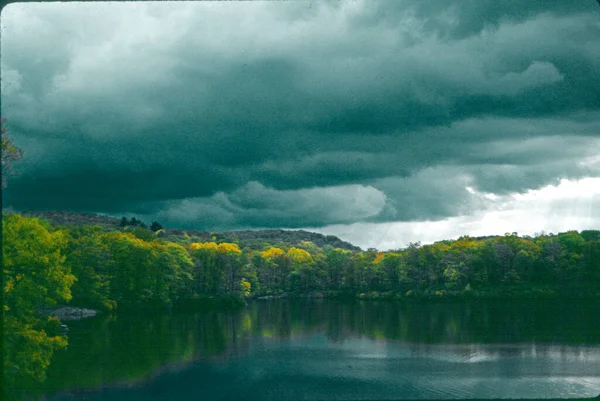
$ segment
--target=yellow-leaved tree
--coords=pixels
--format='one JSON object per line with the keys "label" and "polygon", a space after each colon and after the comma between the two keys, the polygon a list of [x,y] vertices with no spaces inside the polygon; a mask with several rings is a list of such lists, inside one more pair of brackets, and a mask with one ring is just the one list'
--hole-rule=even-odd
{"label": "yellow-leaved tree", "polygon": [[290,279],[292,288],[300,289],[306,292],[317,287],[317,278],[314,269],[314,262],[312,256],[306,250],[293,247],[288,250],[287,255],[291,261],[292,273]]}
{"label": "yellow-leaved tree", "polygon": [[52,318],[41,318],[37,312],[40,308],[54,305],[71,300],[70,288],[75,279],[65,264],[66,237],[62,231],[53,231],[35,218],[26,218],[19,215],[3,215],[2,220],[3,237],[2,250],[3,254],[4,300],[3,316],[4,320],[4,368],[4,383],[9,392],[29,385],[33,382],[43,380],[54,350],[66,346],[66,338],[59,334],[59,320]]}
{"label": "yellow-leaved tree", "polygon": [[266,287],[271,291],[278,292],[284,291],[289,289],[289,277],[291,270],[291,261],[288,255],[282,249],[275,247],[271,247],[261,253],[262,258],[266,261],[261,274],[261,276],[265,277],[268,284]]}
{"label": "yellow-leaved tree", "polygon": [[213,242],[204,243],[198,242],[189,245],[190,252],[194,260],[194,267],[195,289],[196,295],[203,295],[208,294],[212,295],[225,292],[232,293],[243,290],[239,287],[240,283],[242,262],[241,257],[242,253],[237,244],[231,243],[223,243],[217,244]]}
{"label": "yellow-leaved tree", "polygon": [[297,268],[303,265],[313,264],[313,259],[310,253],[302,249],[293,247],[288,250],[287,255],[292,261],[292,267]]}

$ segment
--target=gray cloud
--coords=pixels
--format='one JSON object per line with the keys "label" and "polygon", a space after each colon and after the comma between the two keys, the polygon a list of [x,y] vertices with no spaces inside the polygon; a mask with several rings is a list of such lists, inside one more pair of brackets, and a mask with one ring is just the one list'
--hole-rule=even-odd
{"label": "gray cloud", "polygon": [[577,2],[415,1],[379,2],[370,6],[362,2],[282,3],[149,3],[13,4],[3,9],[2,56],[2,110],[16,143],[24,148],[27,157],[15,167],[22,173],[10,181],[5,203],[24,209],[55,208],[159,216],[176,224],[209,227],[315,226],[358,221],[412,221],[446,218],[487,206],[470,198],[465,185],[496,194],[542,187],[561,177],[579,177],[597,173],[578,163],[594,155],[600,134],[600,53],[597,5],[593,0]]}
{"label": "gray cloud", "polygon": [[371,186],[352,185],[333,187],[324,187],[278,191],[256,182],[250,182],[244,186],[228,194],[220,192],[210,197],[200,198],[190,198],[174,201],[158,202],[153,205],[149,214],[138,213],[138,216],[148,219],[159,218],[164,222],[188,228],[203,227],[212,227],[212,229],[225,229],[229,227],[251,228],[256,227],[299,227],[338,223],[351,223],[357,220],[364,220],[378,215],[386,207],[387,199],[385,194]]}

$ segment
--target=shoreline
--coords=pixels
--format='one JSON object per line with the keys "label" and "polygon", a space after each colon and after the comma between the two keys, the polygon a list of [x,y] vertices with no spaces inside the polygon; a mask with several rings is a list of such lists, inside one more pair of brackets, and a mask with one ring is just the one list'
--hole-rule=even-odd
{"label": "shoreline", "polygon": [[70,321],[75,321],[96,316],[100,312],[93,309],[77,307],[63,305],[59,305],[51,308],[42,308],[38,310],[38,314],[42,315],[46,315],[51,317],[58,318],[61,322]]}

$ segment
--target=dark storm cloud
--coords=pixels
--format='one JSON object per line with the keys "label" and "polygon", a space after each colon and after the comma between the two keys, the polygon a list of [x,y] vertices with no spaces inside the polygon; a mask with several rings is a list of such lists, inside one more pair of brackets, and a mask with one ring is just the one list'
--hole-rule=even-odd
{"label": "dark storm cloud", "polygon": [[227,194],[220,192],[208,198],[189,198],[164,202],[154,202],[149,209],[138,214],[144,219],[158,218],[167,224],[175,224],[183,228],[209,227],[215,229],[265,227],[296,227],[319,226],[337,223],[346,223],[373,218],[386,208],[387,198],[385,194],[375,188],[369,186],[351,185],[332,188],[316,188],[278,191],[256,182],[251,182]]}
{"label": "dark storm cloud", "polygon": [[600,131],[600,59],[598,5],[592,0],[575,2],[421,1],[292,3],[186,3],[38,4],[12,5],[2,11],[2,114],[7,117],[16,143],[25,148],[26,158],[15,167],[23,173],[10,181],[6,202],[22,209],[65,209],[161,216],[174,224],[206,227],[271,226],[296,227],[367,221],[438,219],[486,206],[464,189],[467,184],[484,192],[505,193],[542,187],[561,177],[581,177],[591,173],[577,164],[592,153]]}
{"label": "dark storm cloud", "polygon": [[533,0],[526,3],[519,0],[496,1],[490,0],[436,0],[404,1],[400,0],[388,3],[377,2],[367,9],[356,21],[367,26],[382,22],[391,25],[396,25],[397,21],[408,15],[413,16],[423,22],[424,31],[436,33],[440,38],[452,39],[456,40],[479,34],[484,30],[497,28],[503,23],[519,23],[535,18],[541,14],[547,14],[562,17],[584,13],[591,13],[595,12],[593,0],[572,1],[568,2],[557,0]]}

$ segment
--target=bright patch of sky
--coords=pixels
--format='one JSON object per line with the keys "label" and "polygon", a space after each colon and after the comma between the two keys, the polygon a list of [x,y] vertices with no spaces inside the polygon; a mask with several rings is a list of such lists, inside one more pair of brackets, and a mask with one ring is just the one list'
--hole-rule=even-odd
{"label": "bright patch of sky", "polygon": [[558,185],[549,185],[537,190],[529,190],[522,194],[512,194],[503,196],[479,193],[468,187],[466,189],[472,196],[484,196],[491,201],[488,210],[480,211],[470,215],[458,216],[437,221],[374,223],[357,223],[349,225],[334,225],[312,230],[324,233],[336,235],[365,249],[374,248],[381,250],[399,249],[407,246],[411,242],[420,241],[423,245],[446,239],[455,239],[466,234],[472,236],[503,235],[508,232],[516,232],[520,235],[534,236],[543,233],[557,233],[571,230],[598,229],[600,225],[600,177],[589,177],[578,180],[561,179]]}

